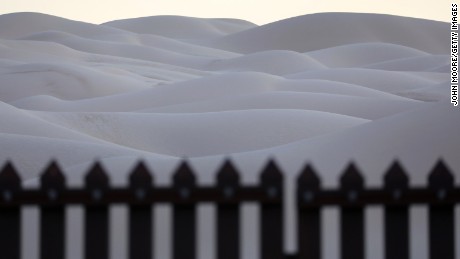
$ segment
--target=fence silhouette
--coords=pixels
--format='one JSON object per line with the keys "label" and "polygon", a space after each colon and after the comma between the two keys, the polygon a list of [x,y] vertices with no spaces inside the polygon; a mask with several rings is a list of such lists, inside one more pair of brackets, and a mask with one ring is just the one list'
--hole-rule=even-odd
{"label": "fence silhouette", "polygon": [[454,205],[460,202],[460,188],[454,186],[454,176],[440,159],[429,174],[428,187],[410,187],[408,176],[396,160],[384,175],[384,188],[365,188],[363,176],[353,163],[346,168],[340,179],[341,186],[336,189],[322,189],[319,176],[309,164],[304,168],[297,179],[297,220],[298,254],[286,256],[283,249],[283,174],[274,161],[270,160],[262,171],[258,185],[241,185],[239,179],[239,174],[230,161],[226,161],[217,172],[217,183],[213,186],[197,186],[194,173],[184,160],[174,173],[172,186],[166,187],[154,186],[153,176],[142,162],[138,163],[129,176],[129,186],[116,188],[109,185],[109,176],[97,161],[85,176],[85,186],[81,188],[67,188],[65,177],[56,162],[51,162],[40,178],[41,185],[40,189],[22,189],[20,178],[12,163],[7,162],[0,173],[0,247],[1,259],[20,259],[20,208],[24,205],[38,205],[40,209],[40,259],[65,259],[65,207],[74,203],[85,207],[84,242],[85,259],[108,259],[109,230],[108,209],[111,204],[125,204],[129,206],[128,259],[149,259],[153,258],[152,206],[159,203],[169,203],[173,205],[173,226],[172,255],[174,259],[194,259],[196,255],[196,204],[202,202],[214,202],[217,206],[217,224],[216,229],[217,259],[236,259],[240,257],[239,209],[242,202],[256,202],[260,204],[260,253],[262,259],[279,259],[284,258],[321,259],[321,222],[320,211],[323,206],[335,205],[340,207],[341,259],[364,259],[364,208],[368,205],[384,205],[385,256],[389,259],[409,258],[409,224],[408,207],[413,204],[425,204],[429,206],[429,259],[454,259]]}

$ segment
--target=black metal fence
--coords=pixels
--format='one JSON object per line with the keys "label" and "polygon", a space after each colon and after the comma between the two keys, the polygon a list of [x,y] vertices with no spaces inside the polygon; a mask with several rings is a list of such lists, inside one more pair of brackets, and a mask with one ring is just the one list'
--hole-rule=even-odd
{"label": "black metal fence", "polygon": [[226,161],[217,173],[217,184],[213,186],[197,186],[194,173],[185,161],[175,170],[173,185],[169,187],[160,187],[153,184],[153,176],[142,162],[135,167],[129,177],[129,187],[116,188],[109,186],[109,177],[99,163],[95,163],[86,175],[84,188],[66,188],[66,180],[57,164],[53,161],[41,175],[41,189],[23,189],[17,172],[11,163],[7,162],[0,173],[0,257],[6,259],[20,259],[20,208],[24,205],[38,205],[40,209],[40,259],[65,259],[65,206],[73,204],[83,205],[85,209],[84,251],[86,259],[107,259],[109,242],[108,209],[111,204],[124,204],[129,206],[129,246],[128,259],[149,259],[153,257],[152,206],[159,203],[169,203],[173,205],[173,259],[194,259],[196,255],[196,205],[201,202],[214,202],[217,206],[217,224],[216,229],[217,259],[236,259],[240,257],[239,209],[242,202],[256,202],[260,204],[260,253],[262,259],[279,259],[284,258],[321,259],[321,222],[320,211],[323,206],[335,205],[341,208],[341,259],[364,259],[364,208],[368,205],[384,205],[385,256],[389,259],[409,258],[409,206],[415,204],[425,204],[429,206],[429,259],[454,259],[454,205],[460,202],[460,187],[455,187],[453,175],[442,161],[438,162],[429,174],[428,187],[410,187],[408,176],[396,160],[385,174],[383,188],[365,188],[363,176],[352,162],[346,169],[340,179],[341,185],[338,189],[322,189],[319,177],[309,164],[303,169],[297,181],[297,214],[298,254],[286,256],[283,250],[283,174],[272,159],[261,172],[260,183],[256,185],[241,185],[239,179],[239,174],[230,161]]}

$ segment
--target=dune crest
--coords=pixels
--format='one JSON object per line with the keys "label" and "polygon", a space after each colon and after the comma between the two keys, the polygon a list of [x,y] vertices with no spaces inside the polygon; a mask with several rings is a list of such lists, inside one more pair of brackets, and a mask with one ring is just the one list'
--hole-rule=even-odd
{"label": "dune crest", "polygon": [[[365,136],[382,136],[399,128],[392,118],[403,121],[408,125],[423,125],[433,117],[449,126],[435,128],[433,134],[443,129],[443,136],[454,138],[460,122],[457,112],[446,117],[449,96],[447,78],[449,42],[444,33],[450,25],[441,22],[379,14],[329,13],[303,15],[261,26],[237,19],[208,19],[178,16],[155,16],[112,21],[100,25],[81,22],[38,13],[14,13],[0,16],[0,115],[8,125],[0,126],[0,143],[14,149],[2,149],[1,155],[30,165],[38,162],[29,151],[21,153],[21,143],[27,142],[40,150],[48,139],[54,144],[46,148],[50,155],[59,153],[64,167],[71,168],[89,162],[87,156],[69,150],[94,148],[93,154],[111,161],[112,156],[134,157],[141,155],[148,161],[165,159],[170,162],[185,155],[203,161],[231,153],[243,160],[243,165],[252,166],[259,157],[273,153],[292,169],[301,163],[297,156],[309,156],[320,165],[326,162],[313,151],[330,150],[331,146],[338,145],[338,152],[359,142]],[[382,145],[380,153],[375,155],[375,171],[396,151],[388,139],[372,145]],[[437,156],[445,156],[454,168],[460,168],[460,161],[450,160],[452,149],[439,144],[436,150]],[[429,135],[400,128],[402,134],[410,134],[413,141],[425,142]],[[417,157],[418,151],[406,143],[400,156]],[[429,159],[434,152],[421,152],[418,159]],[[417,112],[427,111],[428,107],[436,107],[423,119]],[[365,154],[354,153],[357,159]]]}
{"label": "dune crest", "polygon": [[159,35],[171,38],[184,39],[200,39],[213,38],[238,32],[258,26],[257,25],[243,20],[233,19],[223,19],[199,18],[180,16],[173,16],[163,15],[161,16],[143,17],[130,19],[118,20],[105,23],[103,25],[125,30],[140,34],[150,34]]}
{"label": "dune crest", "polygon": [[215,39],[210,40],[208,44],[215,47],[242,53],[249,53],[273,49],[281,49],[305,52],[358,43],[389,43],[413,48],[433,54],[444,54],[449,52],[449,44],[445,39],[444,32],[450,29],[449,23],[421,19],[381,14],[359,13],[316,13],[295,17],[268,24]]}

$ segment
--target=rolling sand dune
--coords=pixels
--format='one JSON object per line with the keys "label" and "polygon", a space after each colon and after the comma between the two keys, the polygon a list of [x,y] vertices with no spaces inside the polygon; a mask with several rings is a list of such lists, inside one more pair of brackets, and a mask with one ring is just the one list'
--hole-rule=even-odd
{"label": "rolling sand dune", "polygon": [[256,25],[243,20],[233,19],[203,19],[190,17],[176,16],[154,16],[152,17],[147,17],[114,21],[103,24],[104,25],[129,31],[140,34],[152,34],[159,35],[171,38],[186,39],[200,39],[213,38],[234,33],[255,27]]}
{"label": "rolling sand dune", "polygon": [[[109,168],[115,183],[125,183],[127,171],[137,159],[142,158],[153,168],[162,182],[167,182],[173,169],[182,157],[188,157],[193,167],[199,170],[198,181],[213,182],[215,170],[225,156],[230,156],[242,171],[244,181],[254,181],[266,158],[273,155],[287,173],[286,187],[292,189],[293,179],[306,161],[311,161],[321,174],[326,185],[336,185],[338,175],[351,158],[367,172],[366,184],[381,185],[381,175],[394,158],[400,158],[415,183],[422,183],[435,160],[442,157],[456,174],[456,180],[460,182],[459,138],[460,112],[450,104],[448,23],[379,14],[333,13],[314,14],[296,17],[261,26],[235,19],[208,19],[174,16],[156,16],[113,21],[98,25],[75,21],[38,13],[15,13],[0,16],[0,160],[12,159],[20,170],[27,184],[37,184],[36,178],[49,159],[57,157],[73,184],[80,182],[84,171],[97,157]],[[287,214],[286,251],[295,251],[293,215]],[[251,241],[243,245],[243,259],[257,258],[257,246]],[[111,252],[115,259],[123,259],[123,246],[112,244]],[[34,258],[34,241],[29,241],[23,258]],[[168,258],[167,244],[156,252],[158,258]],[[366,259],[380,259],[378,249],[366,253]],[[411,253],[417,258],[426,258],[425,252],[415,247]],[[201,247],[199,258],[213,258],[206,247]],[[334,258],[334,249],[326,249],[325,258]],[[77,251],[69,256],[74,259],[83,257]],[[249,235],[255,231],[245,230]],[[211,240],[204,238],[203,244]]]}
{"label": "rolling sand dune", "polygon": [[8,71],[0,74],[0,79],[2,82],[0,89],[1,96],[0,101],[8,102],[29,96],[40,95],[47,95],[69,100],[87,98],[124,92],[143,89],[149,87],[148,83],[143,82],[138,79],[128,76],[107,71],[93,69],[86,67],[63,63],[32,63],[28,64],[10,67]]}
{"label": "rolling sand dune", "polygon": [[107,35],[108,34],[119,33],[122,31],[115,28],[110,27],[96,26],[92,24],[76,21],[74,21],[58,17],[44,14],[26,12],[22,13],[16,13],[1,15],[0,18],[0,24],[2,25],[0,29],[0,38],[5,39],[14,39],[26,36],[35,33],[43,31],[60,31],[91,38],[103,34]]}
{"label": "rolling sand dune", "polygon": [[423,57],[430,56],[426,53],[412,48],[398,45],[377,42],[379,43],[358,43],[317,50],[315,51],[305,52],[310,56],[323,64],[333,68],[340,67],[356,67],[398,59],[417,57]]}
{"label": "rolling sand dune", "polygon": [[[148,46],[123,43],[95,39],[85,38],[74,35],[65,34],[56,37],[55,41],[70,48],[84,52],[130,58],[142,60],[153,61],[169,64],[180,64],[184,66],[192,66],[209,62],[210,58],[183,54],[171,51]],[[35,39],[32,35],[30,38]]]}
{"label": "rolling sand dune", "polygon": [[[322,93],[298,92],[283,92],[278,91],[274,92],[251,94],[241,96],[218,98],[208,101],[197,102],[158,107],[139,111],[153,113],[195,113],[237,110],[270,109],[287,109],[310,110],[321,111],[369,119],[375,119],[380,118],[416,107],[420,107],[423,104],[409,100],[398,100],[392,99],[380,100],[351,96]],[[407,95],[413,94],[415,96],[414,92],[408,92]],[[442,97],[434,97],[436,100]],[[428,92],[431,88],[426,90]]]}
{"label": "rolling sand dune", "polygon": [[307,71],[286,76],[291,79],[319,79],[336,81],[359,85],[373,89],[386,92],[393,93],[404,90],[427,87],[437,83],[426,78],[422,75],[408,73],[396,71],[397,72],[380,70],[355,68],[348,68],[344,69],[341,68],[337,69],[333,69],[317,71]]}
{"label": "rolling sand dune", "polygon": [[365,66],[367,68],[383,70],[400,71],[422,71],[443,72],[447,72],[447,70],[443,71],[436,71],[440,69],[445,66],[450,66],[449,59],[447,55],[429,55],[427,56],[411,57],[392,60],[385,61]]}
{"label": "rolling sand dune", "polygon": [[[144,113],[140,114],[122,113],[117,114],[107,113],[81,113],[69,114],[63,113],[51,114],[41,117],[51,122],[111,142],[125,146],[156,153],[178,156],[201,156],[217,154],[229,154],[243,151],[261,149],[315,136],[366,122],[367,120],[346,116],[315,111],[291,110],[287,109],[281,110],[248,110],[213,113],[173,114],[155,114]],[[260,131],[260,127],[272,129],[269,131]],[[188,134],[183,133],[184,128],[188,128]],[[209,142],[209,145],[202,145],[203,142]],[[147,134],[150,138],[144,138]]]}
{"label": "rolling sand dune", "polygon": [[449,43],[444,40],[445,36],[444,32],[449,30],[449,23],[438,22],[412,18],[378,14],[334,13],[322,13],[296,17],[257,27],[208,41],[208,45],[237,52],[246,53],[277,49],[291,50],[299,52],[306,52],[349,44],[376,42],[394,44],[413,48],[433,54],[442,54],[449,51]]}
{"label": "rolling sand dune", "polygon": [[309,56],[291,51],[273,50],[271,51],[264,51],[230,59],[217,60],[209,64],[207,68],[211,70],[226,71],[251,71],[269,73],[269,74],[278,75],[290,74],[301,71],[324,69],[326,66]]}

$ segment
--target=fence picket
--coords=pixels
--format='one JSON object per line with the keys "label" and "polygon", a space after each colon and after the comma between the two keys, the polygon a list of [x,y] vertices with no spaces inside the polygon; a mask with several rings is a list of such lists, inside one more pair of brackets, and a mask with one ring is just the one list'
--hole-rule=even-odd
{"label": "fence picket", "polygon": [[[217,234],[216,232],[217,239],[217,258],[222,259],[236,259],[240,258],[240,248],[239,244],[240,236],[239,226],[240,222],[239,217],[240,207],[239,203],[222,203],[217,205]],[[238,191],[239,185],[239,175],[231,162],[227,159],[217,174],[217,185],[221,192],[223,197],[228,200],[232,200]]]}
{"label": "fence picket", "polygon": [[[131,204],[129,207],[129,259],[151,259],[153,254],[152,253],[153,240],[152,235],[152,220],[153,222],[152,208],[150,204]],[[132,172],[129,179],[130,181],[130,187],[139,202],[141,202],[151,194],[153,178],[143,162],[139,162]]]}
{"label": "fence picket", "polygon": [[109,185],[109,181],[108,177],[100,163],[96,162],[85,177],[86,190],[90,193],[93,203],[86,205],[85,212],[85,259],[108,259],[108,246],[109,242],[108,237],[108,206],[103,204],[98,204],[104,197],[105,192],[108,190]]}
{"label": "fence picket", "polygon": [[186,203],[191,196],[196,183],[195,176],[187,162],[185,160],[174,173],[174,188],[180,200],[185,203],[176,203],[173,207],[173,259],[196,259],[196,205],[191,203]]}
{"label": "fence picket", "polygon": [[283,244],[283,209],[282,205],[283,195],[283,175],[275,162],[272,158],[267,164],[263,170],[260,178],[261,186],[265,191],[266,195],[270,198],[270,202],[262,203],[261,206],[261,225],[260,229],[261,249],[261,258],[268,259],[280,259],[284,257]]}
{"label": "fence picket", "polygon": [[[429,233],[430,255],[431,259],[443,258],[444,259],[454,259],[454,208],[453,204],[447,204],[440,203],[435,205],[430,205],[429,210]],[[429,176],[429,188],[433,190],[438,200],[441,202],[446,199],[453,186],[454,180],[452,175],[442,160],[440,160],[434,167]]]}
{"label": "fence picket", "polygon": [[[390,259],[409,259],[409,236],[408,205],[385,205],[385,226],[384,228],[385,232],[385,258]],[[385,188],[393,198],[396,201],[400,201],[404,196],[409,184],[408,177],[404,170],[398,162],[395,162],[389,169],[384,176]]]}
{"label": "fence picket", "polygon": [[85,207],[84,254],[86,259],[109,259],[109,206],[116,203],[126,204],[129,208],[129,219],[128,258],[153,259],[153,215],[152,206],[158,203],[170,203],[173,207],[172,237],[172,254],[174,259],[195,259],[197,255],[196,228],[196,205],[201,202],[214,202],[217,206],[217,217],[216,236],[217,240],[216,259],[240,259],[240,205],[245,202],[256,202],[261,205],[260,224],[260,254],[263,259],[297,258],[302,259],[321,259],[321,209],[325,206],[340,206],[341,212],[340,221],[341,259],[364,259],[364,207],[370,205],[383,205],[384,209],[385,258],[405,259],[409,258],[409,207],[413,204],[425,204],[429,206],[429,259],[453,259],[455,254],[454,225],[459,223],[454,217],[454,206],[460,203],[460,186],[454,186],[454,173],[440,160],[430,172],[427,186],[413,187],[409,186],[409,177],[398,161],[394,162],[384,174],[384,188],[365,188],[362,174],[352,162],[340,176],[340,187],[333,189],[321,189],[321,179],[311,165],[306,165],[298,176],[296,193],[298,225],[297,229],[298,253],[286,255],[283,250],[283,175],[274,160],[268,161],[261,173],[259,184],[245,185],[240,184],[240,175],[230,160],[226,160],[218,171],[216,186],[197,186],[195,174],[186,161],[180,164],[173,176],[173,185],[168,187],[154,185],[153,176],[142,162],[138,163],[129,175],[129,187],[109,187],[109,178],[99,162],[95,162],[85,177],[85,188],[66,188],[66,179],[56,162],[52,161],[40,176],[41,188],[22,188],[19,175],[12,163],[7,162],[0,172],[0,257],[7,259],[21,259],[21,206],[29,205],[38,206],[41,211],[39,241],[41,259],[65,258],[65,205],[78,204]]}
{"label": "fence picket", "polygon": [[[21,255],[20,250],[20,206],[9,206],[0,208],[0,251],[2,258],[9,259],[19,259]],[[21,190],[21,180],[16,170],[11,162],[7,162],[0,173],[0,191],[2,195],[2,199],[6,202],[10,202],[14,198],[15,192]]]}
{"label": "fence picket", "polygon": [[65,189],[65,178],[56,162],[52,161],[42,175],[40,179],[41,181],[41,188],[48,198],[50,202],[50,205],[40,207],[41,212],[40,221],[40,258],[45,259],[61,259],[65,257],[65,210],[64,206],[55,204],[63,190]]}
{"label": "fence picket", "polygon": [[341,249],[342,259],[364,259],[364,221],[363,206],[353,204],[359,199],[360,190],[362,191],[364,184],[364,179],[354,163],[350,163],[341,178],[341,189],[346,197],[347,197],[348,203],[341,207]]}
{"label": "fence picket", "polygon": [[[320,207],[310,208],[301,208],[299,205],[297,210],[298,214],[298,243],[299,259],[321,259],[321,234],[320,229],[321,224],[320,213]],[[315,198],[320,190],[320,180],[318,176],[311,165],[306,165],[302,171],[297,181],[297,201],[298,205],[313,202]]]}

